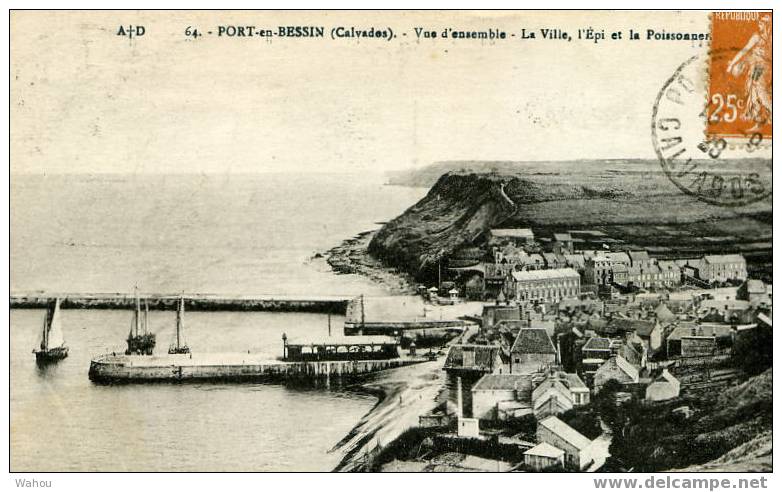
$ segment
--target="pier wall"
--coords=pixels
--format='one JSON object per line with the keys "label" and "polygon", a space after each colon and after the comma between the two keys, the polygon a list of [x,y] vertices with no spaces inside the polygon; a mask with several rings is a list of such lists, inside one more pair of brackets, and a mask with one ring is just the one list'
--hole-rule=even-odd
{"label": "pier wall", "polygon": [[[308,312],[344,315],[347,310],[348,299],[336,297],[332,298],[284,298],[262,297],[223,297],[200,295],[184,296],[185,309],[189,311],[256,311],[279,312]],[[66,294],[62,295],[12,294],[10,298],[10,309],[44,309],[56,297],[61,298],[61,309],[126,309],[131,310],[135,308],[135,299],[134,295],[114,294]],[[176,310],[179,296],[157,295],[145,295],[140,297],[142,303],[146,303],[150,310]]]}
{"label": "pier wall", "polygon": [[92,381],[109,383],[132,382],[143,382],[230,381],[280,382],[284,381],[325,382],[331,379],[347,378],[417,363],[424,360],[406,359],[389,359],[383,360],[339,361],[280,362],[219,365],[198,365],[178,364],[153,366],[145,365],[124,365],[103,363],[99,361],[92,361],[88,375]]}

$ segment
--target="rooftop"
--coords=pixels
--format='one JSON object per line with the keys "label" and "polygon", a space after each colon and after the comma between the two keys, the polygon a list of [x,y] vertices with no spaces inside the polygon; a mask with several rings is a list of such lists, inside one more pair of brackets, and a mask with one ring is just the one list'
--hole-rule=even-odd
{"label": "rooftop", "polygon": [[653,330],[655,326],[655,321],[640,320],[625,318],[612,318],[606,327],[605,331],[609,333],[626,332],[635,332],[640,336],[648,336]]}
{"label": "rooftop", "polygon": [[676,319],[676,317],[665,304],[661,303],[654,310],[656,318],[662,322],[667,322]]}
{"label": "rooftop", "polygon": [[532,230],[528,228],[523,229],[491,229],[491,235],[498,237],[530,238],[534,237]]}
{"label": "rooftop", "polygon": [[565,452],[547,443],[543,442],[526,451],[524,454],[527,455],[540,456],[552,458],[561,458]]}
{"label": "rooftop", "polygon": [[[494,368],[494,362],[500,353],[501,347],[494,345],[479,345],[457,344],[450,348],[443,367],[454,369],[465,369],[485,371],[492,371]],[[468,366],[464,364],[464,352],[472,352],[474,356],[473,364]]]}
{"label": "rooftop", "polygon": [[520,388],[524,384],[529,382],[531,378],[531,375],[513,374],[487,374],[480,378],[471,391],[504,390],[512,390]]}
{"label": "rooftop", "polygon": [[708,263],[715,264],[740,263],[745,263],[746,261],[742,255],[738,254],[729,254],[725,255],[706,255],[702,258]]}
{"label": "rooftop", "polygon": [[347,345],[367,345],[398,344],[397,340],[393,337],[380,335],[376,336],[362,335],[364,336],[346,336],[342,335],[330,336],[311,336],[292,339],[288,339],[287,345],[328,345],[332,344]]}
{"label": "rooftop", "polygon": [[647,251],[629,251],[628,253],[631,259],[635,261],[643,261],[648,260],[650,259]]}
{"label": "rooftop", "polygon": [[551,416],[539,422],[539,425],[544,427],[581,451],[591,444],[590,440],[558,418],[554,416]]}
{"label": "rooftop", "polygon": [[537,270],[525,271],[519,271],[511,273],[515,281],[521,281],[554,279],[567,278],[580,278],[579,274],[572,268],[560,268],[556,269]]}
{"label": "rooftop", "polygon": [[635,381],[637,381],[639,376],[639,370],[622,356],[615,356],[605,362],[605,363],[601,368],[605,366],[610,364],[614,364],[623,372],[629,376]]}
{"label": "rooftop", "polygon": [[587,342],[582,348],[582,350],[610,350],[610,341],[608,338],[600,337],[591,337]]}
{"label": "rooftop", "polygon": [[545,329],[541,328],[521,328],[510,352],[529,354],[556,354],[556,350],[552,341]]}
{"label": "rooftop", "polygon": [[688,323],[676,327],[668,336],[668,340],[679,340],[684,337],[725,337],[730,336],[732,329],[730,325],[708,324],[695,325]]}

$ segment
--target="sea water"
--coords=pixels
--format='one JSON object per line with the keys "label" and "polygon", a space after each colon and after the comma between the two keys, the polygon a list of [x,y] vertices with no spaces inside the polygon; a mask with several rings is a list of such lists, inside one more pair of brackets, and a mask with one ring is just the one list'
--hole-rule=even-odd
{"label": "sea water", "polygon": [[[86,292],[130,292],[136,284],[141,292],[243,294],[330,295],[387,295],[383,287],[355,275],[335,275],[317,253],[397,215],[421,198],[426,190],[385,186],[378,176],[278,175],[12,175],[11,183],[11,291]],[[63,310],[62,321],[70,357],[40,370],[31,354],[43,322],[43,310],[13,310],[10,317],[11,423],[11,471],[330,471],[342,457],[331,449],[375,403],[375,399],[350,387],[320,389],[268,384],[164,384],[107,386],[92,384],[86,376],[91,356],[122,349],[132,319],[131,311]],[[341,331],[344,317],[307,313],[187,312],[185,338],[194,351],[249,351],[275,357],[282,355],[282,332],[293,339]],[[157,350],[165,350],[174,337],[175,313],[150,312],[150,327],[157,335]]]}

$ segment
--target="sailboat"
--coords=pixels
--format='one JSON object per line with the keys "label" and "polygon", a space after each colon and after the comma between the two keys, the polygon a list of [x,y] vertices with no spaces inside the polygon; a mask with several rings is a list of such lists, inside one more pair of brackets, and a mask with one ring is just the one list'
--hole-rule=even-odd
{"label": "sailboat", "polygon": [[168,352],[170,354],[190,354],[190,349],[184,340],[184,296],[180,296],[177,312],[176,325],[176,337],[175,344],[170,345]]}
{"label": "sailboat", "polygon": [[60,299],[56,298],[53,303],[48,306],[43,326],[41,340],[38,349],[33,350],[36,356],[36,363],[45,363],[64,359],[68,354],[68,347],[66,347],[60,319]]}
{"label": "sailboat", "polygon": [[130,330],[127,340],[127,346],[126,355],[138,354],[139,355],[152,355],[156,342],[156,335],[148,330],[148,316],[149,312],[147,300],[144,303],[144,317],[141,316],[141,305],[138,293],[138,288],[134,289],[135,297],[135,308]]}

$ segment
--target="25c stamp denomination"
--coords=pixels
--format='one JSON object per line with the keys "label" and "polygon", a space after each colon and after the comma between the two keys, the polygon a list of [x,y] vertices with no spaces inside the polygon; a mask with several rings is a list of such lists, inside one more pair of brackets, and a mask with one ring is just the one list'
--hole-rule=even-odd
{"label": "25c stamp denomination", "polygon": [[[771,137],[771,75],[770,54],[766,61],[765,54],[769,47],[770,14],[753,13],[758,17],[753,29],[743,20],[729,19],[721,14],[713,14],[712,49],[705,55],[693,56],[680,65],[658,93],[653,107],[651,127],[654,149],[667,176],[681,190],[703,201],[720,206],[743,206],[769,197],[771,193],[771,160],[761,154]],[[730,29],[730,25],[738,25],[735,31]]]}

